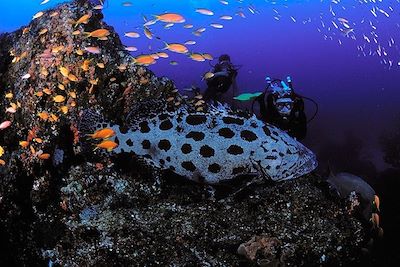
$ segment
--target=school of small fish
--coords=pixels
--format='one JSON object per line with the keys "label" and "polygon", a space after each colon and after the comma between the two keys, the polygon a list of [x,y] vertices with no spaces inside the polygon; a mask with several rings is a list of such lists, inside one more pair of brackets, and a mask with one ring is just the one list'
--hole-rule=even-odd
{"label": "school of small fish", "polygon": [[[298,23],[314,27],[326,41],[335,41],[339,46],[351,41],[360,56],[377,56],[381,63],[389,68],[400,65],[400,51],[396,41],[399,36],[391,36],[400,30],[399,0],[386,1],[382,0],[353,0],[349,1],[339,0],[320,0],[319,3],[312,2],[313,6],[319,6],[318,13],[314,12],[311,17],[306,13],[304,18],[291,12],[291,2],[287,0],[276,1],[268,0],[251,1],[247,0],[213,0],[212,3],[197,2],[188,4],[187,12],[181,14],[170,11],[156,15],[142,15],[144,21],[142,25],[136,26],[134,31],[125,33],[125,37],[136,38],[142,37],[139,31],[143,31],[145,37],[156,42],[162,41],[164,45],[161,49],[184,55],[196,62],[204,62],[214,58],[208,53],[194,51],[197,42],[192,40],[170,43],[162,38],[162,29],[168,30],[179,27],[189,30],[194,37],[201,37],[209,29],[223,30],[230,20],[241,18],[245,19],[253,15],[268,16],[272,21]],[[154,58],[154,60],[147,60],[142,64],[138,59],[138,64],[147,65],[155,64],[159,58],[158,52],[151,52],[157,44],[153,44],[149,46],[150,53],[128,46],[126,51],[133,52],[139,52],[141,57],[145,56]],[[390,34],[383,30],[379,30],[380,24],[390,24],[396,29]],[[189,20],[193,15],[202,16],[201,25],[196,25]],[[121,3],[123,7],[135,8],[135,3],[125,1]],[[150,0],[151,7],[156,7],[157,2]],[[171,61],[170,65],[177,65],[178,61]],[[304,5],[310,5],[309,1],[304,1]],[[210,8],[215,6],[215,10]]]}

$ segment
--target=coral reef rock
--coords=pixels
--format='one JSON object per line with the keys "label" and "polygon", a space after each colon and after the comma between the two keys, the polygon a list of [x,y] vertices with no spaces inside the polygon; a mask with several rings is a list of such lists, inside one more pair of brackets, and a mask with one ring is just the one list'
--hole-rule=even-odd
{"label": "coral reef rock", "polygon": [[[91,125],[80,123],[83,119],[102,114],[106,120],[118,124],[120,131],[133,119],[146,113],[146,107],[155,112],[162,106],[155,105],[153,99],[167,99],[167,109],[175,110],[184,100],[169,79],[157,77],[145,67],[135,64],[132,57],[124,48],[114,30],[103,22],[101,11],[92,9],[88,1],[74,1],[46,11],[20,30],[0,36],[0,119],[12,123],[0,131],[0,146],[4,149],[0,169],[0,266],[53,266],[57,264],[64,266],[162,266],[315,265],[325,264],[342,265],[358,262],[360,253],[367,239],[367,232],[360,221],[348,214],[344,204],[328,195],[325,184],[314,174],[283,182],[259,181],[244,187],[250,178],[245,178],[212,187],[187,180],[167,171],[162,171],[127,153],[113,154],[93,149],[94,145],[80,130]],[[98,38],[86,36],[83,32],[92,32],[97,29],[107,29],[109,34]],[[91,14],[90,20],[80,19],[84,14]]]}

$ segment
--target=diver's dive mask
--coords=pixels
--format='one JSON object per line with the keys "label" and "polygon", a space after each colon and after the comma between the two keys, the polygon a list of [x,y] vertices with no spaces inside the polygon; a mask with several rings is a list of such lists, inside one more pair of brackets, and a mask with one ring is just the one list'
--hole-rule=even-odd
{"label": "diver's dive mask", "polygon": [[227,71],[231,68],[232,68],[232,63],[229,61],[224,60],[226,61],[221,61],[218,63],[220,67],[222,70]]}
{"label": "diver's dive mask", "polygon": [[285,117],[290,115],[291,112],[294,104],[292,99],[290,98],[280,98],[276,100],[275,105],[276,108],[280,115]]}

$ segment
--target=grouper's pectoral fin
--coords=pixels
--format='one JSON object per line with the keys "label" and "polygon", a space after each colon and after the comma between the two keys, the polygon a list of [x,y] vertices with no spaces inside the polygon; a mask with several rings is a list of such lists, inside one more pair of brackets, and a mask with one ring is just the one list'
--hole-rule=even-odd
{"label": "grouper's pectoral fin", "polygon": [[[253,189],[250,190],[249,188],[256,185],[261,185],[266,183],[266,180],[263,174],[261,174],[251,173],[256,175],[254,177],[236,190],[223,200],[225,200],[237,197],[239,195],[248,189],[253,192],[255,190]],[[269,183],[269,180],[268,181]]]}
{"label": "grouper's pectoral fin", "polygon": [[252,164],[256,171],[257,175],[264,179],[262,180],[269,181],[274,181],[274,180],[265,170],[262,166],[261,163],[261,161],[256,161],[251,159]]}

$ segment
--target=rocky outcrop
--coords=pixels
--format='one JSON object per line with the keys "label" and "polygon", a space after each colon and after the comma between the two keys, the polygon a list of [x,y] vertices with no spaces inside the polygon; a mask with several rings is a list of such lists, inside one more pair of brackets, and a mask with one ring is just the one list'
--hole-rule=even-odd
{"label": "rocky outcrop", "polygon": [[[75,1],[47,11],[21,30],[0,37],[0,73],[1,85],[0,119],[11,121],[11,126],[0,131],[0,144],[4,149],[4,166],[0,166],[0,238],[3,248],[0,252],[1,265],[38,265],[58,263],[64,266],[201,265],[295,265],[344,264],[356,262],[367,235],[360,222],[348,214],[344,205],[328,196],[325,191],[325,185],[314,175],[278,184],[256,183],[243,188],[243,182],[233,183],[212,188],[185,180],[171,173],[160,173],[129,154],[113,155],[95,152],[87,145],[86,138],[78,129],[79,121],[90,112],[100,113],[122,126],[128,123],[126,117],[139,116],[149,108],[156,111],[160,106],[153,104],[171,98],[168,108],[175,109],[182,100],[172,82],[164,78],[158,78],[145,67],[135,65],[131,56],[124,49],[117,34],[102,21],[102,15],[84,1]],[[110,35],[104,40],[84,37],[83,32],[90,32],[100,28],[109,29]],[[91,12],[92,16],[87,24],[75,25],[74,21]],[[99,47],[102,53],[90,53],[88,47]],[[154,103],[144,107],[142,103]]]}

